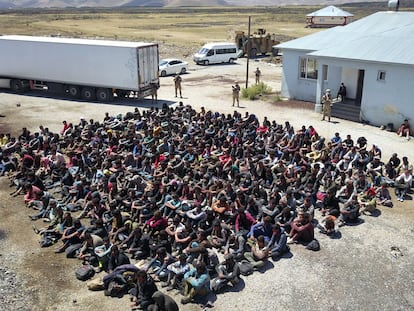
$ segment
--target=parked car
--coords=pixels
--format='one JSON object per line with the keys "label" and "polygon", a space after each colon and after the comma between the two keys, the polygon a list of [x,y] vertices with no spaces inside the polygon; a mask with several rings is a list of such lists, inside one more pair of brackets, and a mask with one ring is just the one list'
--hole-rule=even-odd
{"label": "parked car", "polygon": [[182,74],[188,71],[188,62],[186,62],[182,60],[176,59],[171,59],[162,59],[159,64],[159,75],[163,77],[168,75],[172,75],[177,73],[178,72]]}

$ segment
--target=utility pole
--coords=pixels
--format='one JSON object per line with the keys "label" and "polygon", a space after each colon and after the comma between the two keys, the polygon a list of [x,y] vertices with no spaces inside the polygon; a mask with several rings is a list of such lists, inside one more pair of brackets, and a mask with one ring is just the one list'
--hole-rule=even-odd
{"label": "utility pole", "polygon": [[247,53],[246,72],[246,82],[245,86],[247,89],[248,85],[249,67],[250,51],[251,49],[250,34],[251,16],[249,16],[248,21],[248,36],[247,49]]}

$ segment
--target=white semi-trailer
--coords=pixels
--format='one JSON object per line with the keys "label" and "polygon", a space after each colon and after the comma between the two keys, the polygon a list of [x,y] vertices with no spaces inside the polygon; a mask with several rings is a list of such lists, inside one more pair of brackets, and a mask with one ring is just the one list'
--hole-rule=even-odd
{"label": "white semi-trailer", "polygon": [[7,35],[0,37],[0,87],[7,88],[20,93],[31,90],[37,89],[55,93],[64,93],[73,98],[80,98],[90,101],[111,101],[113,96],[124,97],[134,95],[141,97],[150,95],[154,87],[159,87],[158,68],[159,64],[158,45],[151,43],[81,39],[48,37],[39,37]]}

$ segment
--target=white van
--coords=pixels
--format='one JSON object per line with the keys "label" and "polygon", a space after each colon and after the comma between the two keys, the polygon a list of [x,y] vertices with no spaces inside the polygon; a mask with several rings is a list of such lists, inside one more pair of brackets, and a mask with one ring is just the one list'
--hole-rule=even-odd
{"label": "white van", "polygon": [[238,51],[235,43],[221,42],[215,43],[209,43],[204,45],[197,53],[193,55],[193,59],[196,64],[200,64],[207,65],[217,63],[233,63],[237,58]]}

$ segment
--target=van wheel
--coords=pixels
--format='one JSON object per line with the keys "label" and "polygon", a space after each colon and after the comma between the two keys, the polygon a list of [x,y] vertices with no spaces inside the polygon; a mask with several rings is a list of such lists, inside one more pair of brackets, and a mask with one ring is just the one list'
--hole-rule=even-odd
{"label": "van wheel", "polygon": [[166,71],[164,70],[162,71],[161,72],[161,77],[165,77],[166,75]]}
{"label": "van wheel", "polygon": [[203,63],[203,65],[207,66],[208,64],[209,66],[209,61],[208,60],[204,60]]}
{"label": "van wheel", "polygon": [[231,63],[232,65],[235,61],[235,59],[231,58],[229,60],[230,65]]}

